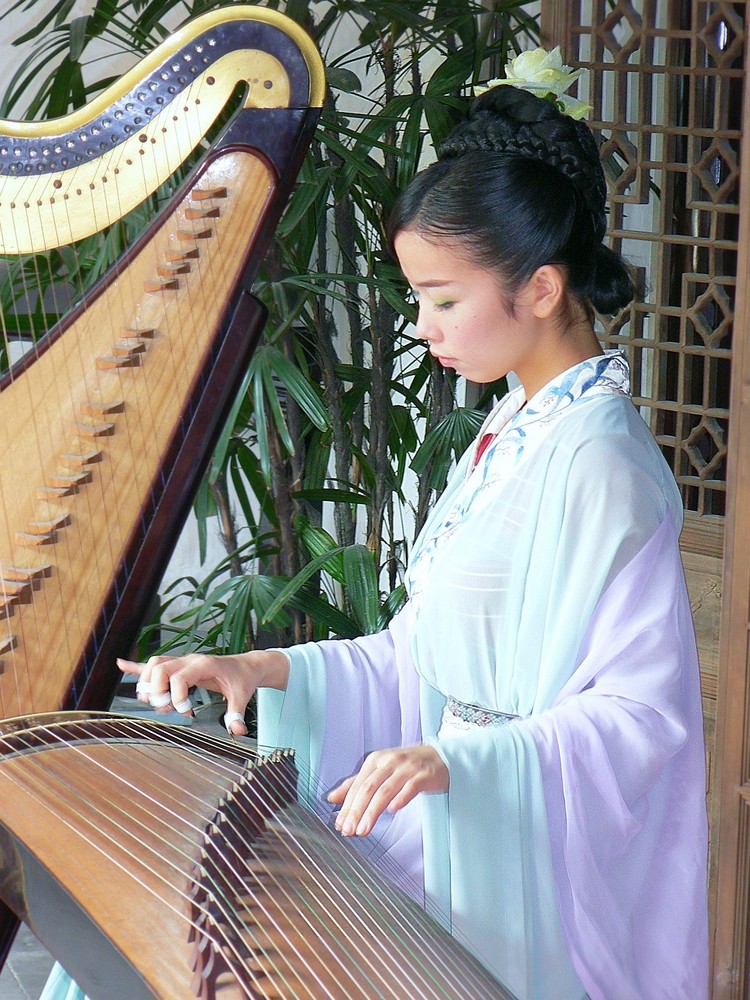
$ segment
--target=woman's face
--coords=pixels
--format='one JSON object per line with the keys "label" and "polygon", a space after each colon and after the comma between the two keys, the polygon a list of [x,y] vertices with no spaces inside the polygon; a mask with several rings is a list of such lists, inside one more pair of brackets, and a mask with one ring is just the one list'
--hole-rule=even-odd
{"label": "woman's face", "polygon": [[413,231],[404,230],[396,236],[394,244],[402,271],[418,299],[417,335],[428,343],[430,352],[444,367],[452,368],[469,380],[480,383],[493,381],[513,370],[524,382],[524,371],[538,346],[537,323],[522,290],[514,301],[514,316],[510,315],[506,298],[501,291],[497,277],[487,270],[469,261],[459,244],[445,240],[439,243],[430,241]]}

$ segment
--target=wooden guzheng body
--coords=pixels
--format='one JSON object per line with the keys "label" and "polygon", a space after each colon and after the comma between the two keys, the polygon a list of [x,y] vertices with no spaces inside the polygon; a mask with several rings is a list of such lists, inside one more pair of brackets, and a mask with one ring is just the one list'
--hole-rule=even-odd
{"label": "wooden guzheng body", "polygon": [[4,812],[0,835],[0,873],[8,900],[44,941],[54,940],[58,957],[95,1000],[140,1000],[144,998],[274,998],[289,1000],[511,1000],[510,995],[451,937],[320,821],[296,803],[296,774],[290,753],[250,760],[240,744],[212,740],[196,731],[103,714],[70,713],[0,723],[0,797]]}

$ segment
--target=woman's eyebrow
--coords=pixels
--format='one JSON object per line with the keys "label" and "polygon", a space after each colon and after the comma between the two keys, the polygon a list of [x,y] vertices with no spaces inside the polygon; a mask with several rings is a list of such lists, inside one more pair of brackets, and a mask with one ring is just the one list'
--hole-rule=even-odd
{"label": "woman's eyebrow", "polygon": [[447,285],[456,284],[452,279],[434,279],[429,281],[417,282],[412,282],[413,287],[428,288],[442,287]]}

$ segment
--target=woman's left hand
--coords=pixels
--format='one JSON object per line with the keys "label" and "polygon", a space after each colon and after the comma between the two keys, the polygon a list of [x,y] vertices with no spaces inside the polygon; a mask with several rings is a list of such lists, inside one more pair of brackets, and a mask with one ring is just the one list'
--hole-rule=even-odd
{"label": "woman's left hand", "polygon": [[345,836],[365,836],[369,834],[379,816],[386,810],[392,813],[402,808],[420,792],[431,793],[447,792],[449,787],[449,772],[443,760],[432,746],[420,745],[410,747],[376,751],[368,755],[358,774],[346,780],[328,795],[328,801],[342,806],[336,821],[336,828]]}

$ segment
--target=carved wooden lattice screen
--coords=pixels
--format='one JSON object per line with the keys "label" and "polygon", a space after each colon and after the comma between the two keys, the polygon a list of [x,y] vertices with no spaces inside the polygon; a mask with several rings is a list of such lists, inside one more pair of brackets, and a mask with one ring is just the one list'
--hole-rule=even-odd
{"label": "carved wooden lattice screen", "polygon": [[[590,69],[577,94],[592,103],[591,125],[600,134],[611,199],[610,240],[638,270],[644,288],[640,301],[600,329],[605,342],[626,352],[632,366],[634,399],[661,446],[680,486],[687,518],[681,541],[700,651],[709,778],[711,923],[714,933],[713,998],[750,998],[748,951],[750,892],[750,793],[743,801],[740,786],[750,778],[750,743],[747,704],[747,636],[750,550],[750,518],[736,498],[750,492],[750,460],[737,445],[742,384],[750,384],[737,367],[741,356],[748,376],[747,311],[749,294],[737,276],[747,274],[748,210],[740,211],[739,165],[743,143],[750,148],[749,136],[742,134],[747,3],[657,0],[545,0],[541,11],[546,44],[561,44],[567,62]],[[728,605],[730,587],[735,595],[732,615]],[[725,527],[727,559],[723,559]]]}

